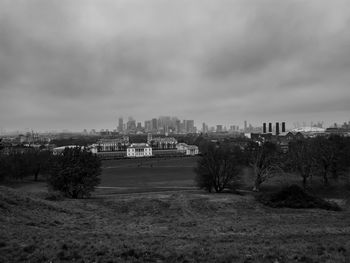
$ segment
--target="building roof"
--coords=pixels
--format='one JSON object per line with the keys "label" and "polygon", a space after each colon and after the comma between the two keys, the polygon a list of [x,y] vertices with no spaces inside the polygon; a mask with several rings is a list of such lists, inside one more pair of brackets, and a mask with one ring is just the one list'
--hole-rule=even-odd
{"label": "building roof", "polygon": [[177,143],[177,140],[173,137],[154,137],[156,138],[152,138],[151,141],[159,142],[164,143]]}
{"label": "building roof", "polygon": [[130,148],[139,149],[152,148],[146,143],[135,143],[131,144],[128,148],[128,149]]}
{"label": "building roof", "polygon": [[77,145],[66,145],[68,146],[64,146],[53,148],[54,151],[58,151],[62,150],[62,151],[66,148],[78,148],[76,147],[80,148],[84,149],[82,148],[85,148]]}
{"label": "building roof", "polygon": [[314,127],[298,127],[300,128],[296,128],[292,130],[292,132],[296,132],[309,133],[320,133],[325,132],[325,129],[324,128]]}
{"label": "building roof", "polygon": [[103,144],[104,143],[113,143],[128,142],[129,140],[129,138],[128,137],[124,137],[122,138],[106,139],[99,139],[97,143]]}

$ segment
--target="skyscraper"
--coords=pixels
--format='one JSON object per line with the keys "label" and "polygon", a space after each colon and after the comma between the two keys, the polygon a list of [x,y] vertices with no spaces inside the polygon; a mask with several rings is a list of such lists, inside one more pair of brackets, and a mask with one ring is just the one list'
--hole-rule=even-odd
{"label": "skyscraper", "polygon": [[123,119],[121,116],[118,121],[118,132],[123,132]]}
{"label": "skyscraper", "polygon": [[158,123],[156,118],[153,118],[152,121],[152,131],[157,131],[158,129]]}
{"label": "skyscraper", "polygon": [[184,121],[185,132],[188,133],[193,133],[195,132],[194,125],[194,120],[184,120],[183,123]]}
{"label": "skyscraper", "polygon": [[128,132],[133,131],[137,130],[136,129],[136,121],[131,117],[129,117],[127,124],[127,130]]}
{"label": "skyscraper", "polygon": [[207,124],[203,122],[202,127],[202,131],[203,133],[207,133],[208,131],[208,125]]}

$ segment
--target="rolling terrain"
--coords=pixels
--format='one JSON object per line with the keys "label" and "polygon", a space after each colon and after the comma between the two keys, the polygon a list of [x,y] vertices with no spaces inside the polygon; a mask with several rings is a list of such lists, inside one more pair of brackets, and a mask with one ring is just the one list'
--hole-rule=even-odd
{"label": "rolling terrain", "polygon": [[193,187],[193,160],[187,159],[183,163],[176,159],[136,163],[131,160],[103,162],[102,185],[90,199],[75,200],[57,198],[45,190],[43,183],[19,188],[0,187],[0,262],[350,262],[350,212],[348,204],[339,198],[337,200],[344,210],[338,212],[314,209],[269,208],[256,201],[253,194],[247,191],[239,195],[230,193],[208,194]]}

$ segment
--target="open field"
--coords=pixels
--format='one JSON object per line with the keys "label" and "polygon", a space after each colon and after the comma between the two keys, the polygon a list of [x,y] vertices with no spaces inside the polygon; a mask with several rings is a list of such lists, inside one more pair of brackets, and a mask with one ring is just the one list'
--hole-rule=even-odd
{"label": "open field", "polygon": [[[203,262],[350,262],[350,211],[349,206],[336,186],[328,197],[340,204],[343,210],[339,212],[314,209],[269,208],[257,202],[251,192],[243,191],[241,195],[227,193],[219,194],[208,194],[195,188],[193,180],[195,175],[193,169],[196,164],[196,158],[117,160],[103,162],[102,184],[91,199],[73,200],[49,201],[45,182],[24,182],[15,189],[0,186],[0,262]],[[294,175],[284,175],[272,179],[262,187],[265,192],[285,184],[300,182],[300,178]],[[246,169],[242,189],[251,189],[252,174]]]}
{"label": "open field", "polygon": [[199,191],[187,192],[180,191],[176,193],[164,192],[160,194],[150,193],[129,194],[99,197],[83,200],[47,201],[42,193],[30,194],[0,186],[0,262],[169,262],[350,262],[350,213],[348,209],[338,212],[313,209],[271,209],[257,203],[251,195],[216,194],[208,194]]}
{"label": "open field", "polygon": [[144,192],[162,190],[194,189],[194,176],[195,178],[194,168],[196,164],[197,157],[187,157],[185,158],[165,158],[143,159],[127,159],[107,161],[103,161],[103,169],[101,177],[101,187],[97,192]]}

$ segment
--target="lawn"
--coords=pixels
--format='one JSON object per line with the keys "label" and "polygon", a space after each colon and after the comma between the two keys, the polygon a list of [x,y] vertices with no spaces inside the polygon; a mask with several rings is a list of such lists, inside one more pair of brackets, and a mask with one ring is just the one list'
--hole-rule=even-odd
{"label": "lawn", "polygon": [[103,167],[102,171],[100,189],[106,190],[110,189],[114,191],[129,192],[152,191],[156,191],[160,189],[165,190],[187,189],[194,188],[194,180],[195,174],[194,169],[196,165],[197,157],[189,157],[185,158],[165,158],[143,159],[129,159],[106,161],[103,162]]}
{"label": "lawn", "polygon": [[[252,192],[242,191],[240,195],[231,193],[209,194],[194,187],[193,181],[195,174],[193,170],[196,164],[196,158],[172,158],[168,159],[117,160],[103,162],[102,187],[97,190],[91,199],[51,201],[46,199],[50,194],[44,191],[44,183],[32,183],[16,189],[0,186],[0,262],[275,262],[350,262],[350,209],[335,185],[331,197],[341,205],[342,211],[331,211],[315,209],[270,208],[256,201]],[[296,175],[284,175],[272,179],[261,188],[264,192],[283,185],[302,181]],[[245,169],[243,189],[251,189],[252,175],[250,170]]]}
{"label": "lawn", "polygon": [[266,207],[256,202],[252,195],[216,194],[209,194],[202,192],[187,192],[139,193],[105,196],[96,196],[92,199],[78,200],[48,201],[43,194],[29,194],[0,186],[0,262],[185,262],[350,262],[350,213],[348,209],[338,212],[314,209],[289,209],[285,208],[275,209]]}

